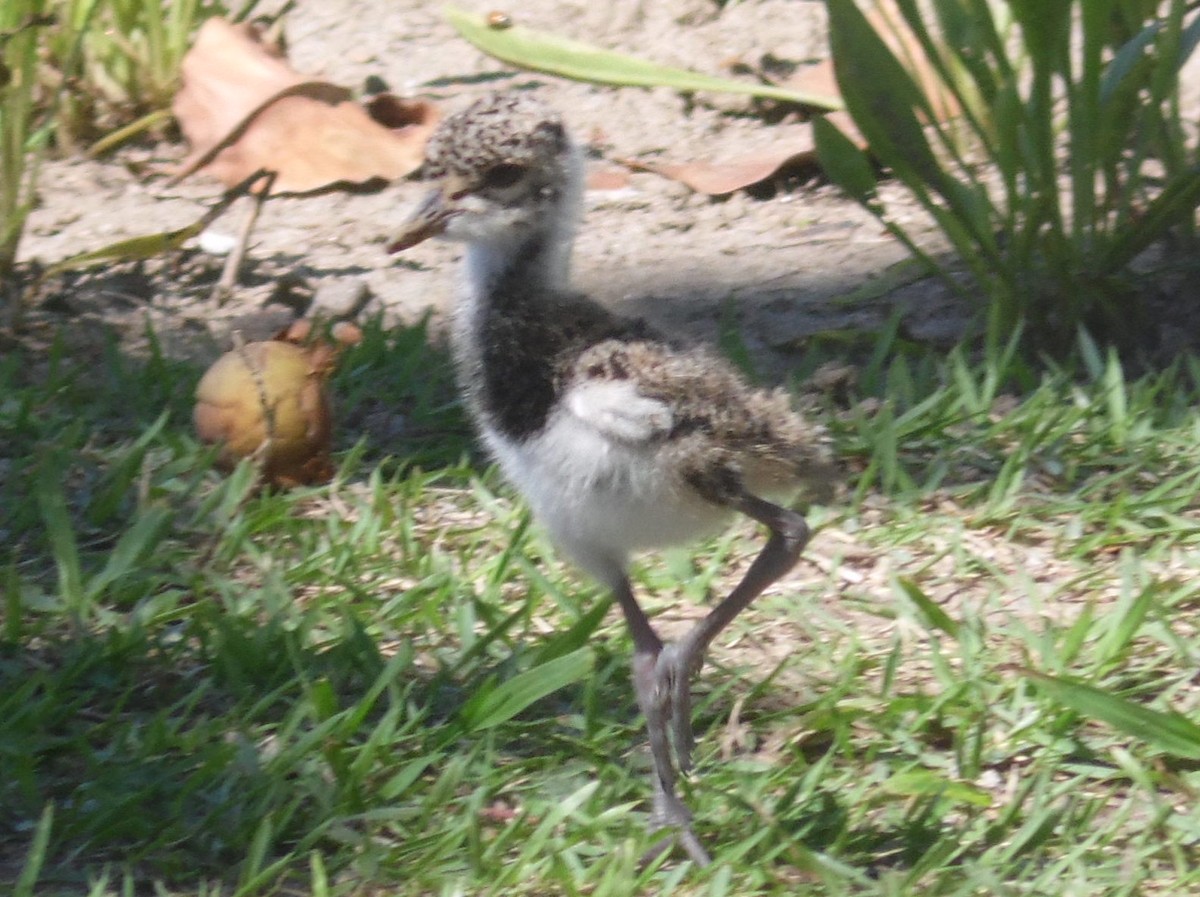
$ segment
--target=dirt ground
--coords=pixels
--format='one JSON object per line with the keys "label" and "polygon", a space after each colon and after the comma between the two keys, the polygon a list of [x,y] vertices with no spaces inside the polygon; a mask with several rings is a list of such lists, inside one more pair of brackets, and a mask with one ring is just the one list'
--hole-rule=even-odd
{"label": "dirt ground", "polygon": [[[721,321],[734,326],[768,373],[783,375],[814,332],[875,327],[897,298],[916,310],[909,331],[932,341],[955,335],[962,320],[934,283],[919,283],[867,303],[838,302],[906,256],[866,213],[823,183],[815,171],[797,171],[748,191],[712,199],[653,173],[634,173],[622,190],[590,191],[575,262],[575,285],[616,308],[648,317],[674,333],[713,340]],[[198,249],[172,261],[104,269],[51,284],[31,317],[46,322],[76,321],[82,334],[101,321],[122,329],[133,352],[149,319],[168,352],[206,360],[227,348],[235,328],[251,339],[270,334],[298,311],[327,316],[380,316],[390,324],[446,309],[458,247],[430,242],[394,258],[384,252],[386,242],[424,189],[411,178],[374,194],[337,193],[267,202],[234,299],[219,308],[209,296],[223,259]],[[801,127],[797,113],[765,109],[749,97],[593,86],[514,70],[469,46],[446,22],[438,5],[406,0],[300,0],[284,19],[291,63],[298,71],[356,89],[378,77],[396,94],[426,97],[452,112],[486,90],[529,87],[563,111],[576,134],[591,144],[594,168],[612,168],[614,159],[724,160],[795,139]],[[722,5],[710,0],[619,0],[609,4],[532,0],[507,11],[522,24],[712,74],[729,75],[732,64],[783,71],[821,59],[827,52],[821,0],[750,0]],[[129,148],[103,160],[52,160],[43,170],[39,205],[30,219],[21,257],[47,263],[127,237],[184,226],[197,219],[221,188],[202,173],[169,187],[166,173],[186,152],[182,143]],[[212,230],[232,236],[244,211],[235,207]],[[498,8],[491,0],[463,4],[481,14]]]}

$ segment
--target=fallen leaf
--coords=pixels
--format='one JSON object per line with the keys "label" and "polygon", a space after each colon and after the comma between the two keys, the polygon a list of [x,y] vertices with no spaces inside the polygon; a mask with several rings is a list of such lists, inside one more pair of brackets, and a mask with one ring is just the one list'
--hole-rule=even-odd
{"label": "fallen leaf", "polygon": [[264,40],[258,28],[215,18],[205,21],[182,64],[182,85],[172,107],[192,150],[175,175],[175,181],[203,169],[228,185],[237,183],[253,172],[263,169],[277,173],[272,193],[306,193],[341,183],[360,184],[378,179],[393,180],[413,172],[422,162],[425,142],[439,116],[430,103],[405,101],[388,95],[375,96],[366,108],[354,101],[350,90],[331,83],[307,78],[288,66],[279,47]]}
{"label": "fallen leaf", "polygon": [[587,191],[616,192],[629,189],[631,185],[629,172],[626,168],[604,167],[602,168],[590,168],[587,173],[586,182]]}
{"label": "fallen leaf", "polygon": [[[802,92],[813,92],[841,97],[832,59],[827,59],[802,67],[783,82],[782,86]],[[833,124],[859,148],[866,148],[866,142],[857,128],[848,112],[840,109],[824,114],[824,118]]]}
{"label": "fallen leaf", "polygon": [[[665,163],[640,160],[623,160],[631,168],[653,172],[683,183],[698,192],[713,195],[727,194],[763,181],[775,175],[784,167],[817,162],[815,142],[810,125],[804,124],[799,132],[777,140],[778,146],[757,150],[720,162],[702,160],[679,163]],[[902,18],[893,0],[881,0],[878,6],[868,9],[865,15],[882,40],[909,65],[923,92],[930,97],[933,113],[940,121],[951,118],[961,113],[958,104]],[[798,70],[778,87],[803,95],[824,96],[840,102],[840,95],[832,59],[826,59]],[[860,149],[867,148],[867,142],[848,113],[841,108],[824,114],[824,118]]]}
{"label": "fallen leaf", "polygon": [[724,195],[764,181],[772,176],[787,164],[793,164],[812,157],[812,147],[798,150],[780,149],[725,162],[715,162],[701,161],[673,164],[634,163],[637,167],[680,182],[698,192],[710,195]]}
{"label": "fallen leaf", "polygon": [[827,58],[818,62],[800,67],[780,84],[782,86],[800,91],[812,91],[840,98],[840,90],[838,86],[832,60]]}
{"label": "fallen leaf", "polygon": [[621,161],[635,170],[649,171],[680,182],[698,192],[710,195],[723,195],[765,181],[786,167],[815,162],[815,145],[809,124],[802,124],[787,129],[787,136],[775,140],[776,145],[750,151],[740,156],[720,161],[701,160],[677,163],[629,159]]}

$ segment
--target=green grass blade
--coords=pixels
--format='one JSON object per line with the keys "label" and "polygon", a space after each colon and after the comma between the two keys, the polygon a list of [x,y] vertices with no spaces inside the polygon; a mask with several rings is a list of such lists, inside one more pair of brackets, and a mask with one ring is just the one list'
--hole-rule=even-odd
{"label": "green grass blade", "polygon": [[1101,79],[1099,91],[1099,100],[1102,105],[1110,102],[1144,56],[1147,49],[1152,47],[1162,28],[1162,22],[1155,21],[1150,23],[1131,39],[1124,44],[1107,64]]}
{"label": "green grass blade", "polygon": [[877,179],[867,154],[861,150],[834,125],[821,115],[813,119],[813,132],[821,166],[829,178],[856,201],[865,204],[874,196],[877,186]]}
{"label": "green grass blade", "polygon": [[610,595],[598,601],[573,625],[569,629],[550,638],[536,655],[535,662],[540,665],[585,647],[606,616],[614,601]]}
{"label": "green grass blade", "polygon": [[1193,165],[1168,183],[1143,211],[1137,227],[1127,227],[1118,234],[1102,259],[1103,263],[1100,273],[1110,273],[1121,269],[1154,242],[1164,236],[1175,225],[1187,221],[1200,203],[1200,165]]}
{"label": "green grass blade", "polygon": [[850,113],[875,154],[907,182],[914,181],[937,187],[946,179],[934,156],[917,116],[919,111],[928,121],[934,118],[932,109],[912,78],[852,0],[829,0],[830,42],[838,84]]}
{"label": "green grass blade", "polygon": [[94,526],[102,525],[118,514],[127,502],[130,495],[136,494],[136,480],[141,475],[147,452],[158,440],[170,416],[169,411],[164,411],[128,448],[122,457],[112,466],[95,489],[95,493],[87,505],[87,522]]}
{"label": "green grass blade", "polygon": [[1175,711],[1158,711],[1083,683],[1042,674],[1035,671],[1027,671],[1027,675],[1056,700],[1085,716],[1102,721],[1130,736],[1150,744],[1171,755],[1192,760],[1200,760],[1200,726]]}
{"label": "green grass blade", "polygon": [[582,679],[592,671],[594,659],[593,652],[586,647],[575,651],[535,667],[508,680],[488,691],[478,700],[473,700],[463,707],[463,721],[471,731],[479,731],[497,726],[511,719],[537,701],[559,689]]}
{"label": "green grass blade", "polygon": [[37,501],[58,572],[58,589],[65,606],[77,618],[82,611],[84,595],[83,577],[78,548],[70,513],[61,486],[61,469],[56,465],[45,465],[37,482]]}
{"label": "green grass blade", "polygon": [[1104,622],[1110,626],[1101,637],[1095,647],[1095,653],[1099,664],[1106,665],[1118,663],[1126,659],[1130,648],[1155,603],[1158,591],[1152,587],[1146,587],[1135,595],[1123,596],[1121,600],[1106,616]]}
{"label": "green grass blade", "polygon": [[36,885],[46,858],[46,854],[54,818],[54,804],[47,804],[44,808],[35,831],[27,857],[14,887],[13,897],[33,897]]}
{"label": "green grass blade", "polygon": [[106,589],[119,579],[138,568],[160,543],[175,515],[169,508],[151,507],[138,516],[133,526],[122,534],[103,569],[88,582],[85,593],[89,605],[101,598]]}
{"label": "green grass blade", "polygon": [[115,129],[93,143],[88,149],[88,155],[92,157],[100,157],[119,146],[146,132],[170,123],[175,116],[170,109],[159,109],[151,112],[126,125]]}
{"label": "green grass blade", "polygon": [[960,624],[956,621],[910,579],[901,577],[897,581],[898,586],[906,597],[912,602],[931,628],[935,628],[954,638],[958,638],[960,630]]}
{"label": "green grass blade", "polygon": [[328,874],[320,853],[314,850],[309,855],[310,883],[310,892],[313,897],[331,897]]}
{"label": "green grass blade", "polygon": [[886,780],[881,787],[889,793],[907,797],[940,797],[954,802],[983,807],[992,806],[992,796],[985,790],[964,782],[954,781],[935,771],[924,769],[915,769],[896,773]]}
{"label": "green grass blade", "polygon": [[1068,629],[1066,629],[1054,658],[1055,663],[1064,666],[1074,663],[1095,625],[1095,605],[1089,601]]}
{"label": "green grass blade", "polygon": [[1109,347],[1106,355],[1103,382],[1105,400],[1111,437],[1114,443],[1124,446],[1129,434],[1131,423],[1129,413],[1126,380],[1119,356],[1115,348]]}
{"label": "green grass blade", "polygon": [[898,177],[935,219],[969,264],[976,266],[982,276],[997,253],[992,224],[995,211],[982,184],[961,181],[941,164],[930,143],[923,122],[937,122],[938,116],[911,74],[869,22],[853,0],[829,0],[830,43],[838,84],[847,108],[874,155]]}
{"label": "green grass blade", "polygon": [[448,7],[445,15],[463,37],[485,53],[510,64],[576,80],[620,86],[665,87],[686,91],[699,90],[740,94],[797,103],[828,110],[841,109],[842,103],[834,97],[721,78],[663,65],[517,25],[506,28],[490,28],[479,15]]}
{"label": "green grass blade", "polygon": [[179,248],[188,240],[198,235],[208,223],[207,217],[180,229],[122,239],[102,247],[74,255],[49,266],[43,276],[50,277],[70,271],[86,269],[105,263],[152,259]]}

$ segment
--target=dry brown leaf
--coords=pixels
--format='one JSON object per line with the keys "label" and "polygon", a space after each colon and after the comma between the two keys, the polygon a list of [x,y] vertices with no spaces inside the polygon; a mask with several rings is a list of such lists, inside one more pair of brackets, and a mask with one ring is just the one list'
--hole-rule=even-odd
{"label": "dry brown leaf", "polygon": [[213,18],[204,23],[182,65],[183,86],[175,98],[174,111],[192,151],[176,175],[177,180],[203,168],[229,186],[262,169],[277,173],[272,193],[304,193],[342,183],[360,184],[377,179],[393,180],[413,172],[422,162],[424,145],[438,118],[437,108],[425,102],[408,102],[387,95],[375,97],[366,108],[353,101],[350,91],[330,83],[308,79],[288,66],[278,47],[265,41],[257,27]]}
{"label": "dry brown leaf", "polygon": [[610,166],[602,167],[592,167],[588,169],[586,179],[586,189],[590,191],[611,192],[621,191],[627,189],[631,186],[629,171],[625,168],[618,168]]}
{"label": "dry brown leaf", "polygon": [[[663,163],[625,159],[625,164],[634,169],[650,171],[681,182],[698,192],[713,195],[727,194],[770,178],[786,166],[812,163],[816,158],[814,140],[809,126],[803,124],[801,133],[793,133],[777,141],[778,147],[753,151],[724,162],[697,161],[682,163]],[[867,10],[866,15],[897,56],[910,66],[921,89],[930,97],[934,114],[942,121],[960,114],[957,102],[945,87],[917,41],[906,27],[892,0],[879,0],[878,4]],[[800,92],[839,96],[832,60],[827,59],[799,70],[781,85]],[[826,118],[861,149],[867,144],[847,111],[826,113]]]}
{"label": "dry brown leaf", "polygon": [[649,171],[680,182],[698,192],[713,195],[727,194],[763,181],[773,176],[784,167],[809,163],[815,159],[815,148],[810,125],[804,124],[788,128],[785,137],[777,139],[777,145],[749,151],[745,155],[722,161],[703,160],[679,163],[669,163],[632,159],[622,160],[624,164],[636,170]]}
{"label": "dry brown leaf", "polygon": [[682,183],[698,192],[713,195],[727,194],[763,181],[772,176],[786,164],[794,164],[812,157],[812,145],[801,149],[782,149],[775,151],[768,151],[725,162],[700,161],[676,164],[647,164],[640,166]]}
{"label": "dry brown leaf", "polygon": [[808,91],[819,92],[828,96],[840,98],[840,90],[837,82],[832,59],[827,58],[818,62],[798,68],[791,76],[780,82],[780,86],[799,91]]}
{"label": "dry brown leaf", "polygon": [[[799,69],[790,77],[781,83],[782,86],[799,91],[819,93],[835,97],[840,97],[832,60],[826,59]],[[855,144],[862,149],[867,145],[849,114],[843,110],[827,113],[823,116],[833,124]]]}

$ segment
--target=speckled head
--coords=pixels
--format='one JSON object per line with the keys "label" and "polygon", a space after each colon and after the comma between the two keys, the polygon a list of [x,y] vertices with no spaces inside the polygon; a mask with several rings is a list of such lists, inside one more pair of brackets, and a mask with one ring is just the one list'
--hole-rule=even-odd
{"label": "speckled head", "polygon": [[442,122],[427,143],[425,174],[438,185],[408,221],[389,251],[400,251],[434,236],[476,243],[518,243],[537,231],[569,233],[580,186],[580,162],[559,113],[530,96],[513,92],[487,95]]}
{"label": "speckled head", "polygon": [[513,93],[496,93],[481,98],[463,110],[446,118],[429,139],[426,150],[426,174],[433,179],[454,176],[475,180],[497,165],[514,165],[537,169],[552,166],[567,148],[566,132],[560,115],[550,107],[528,95]]}

